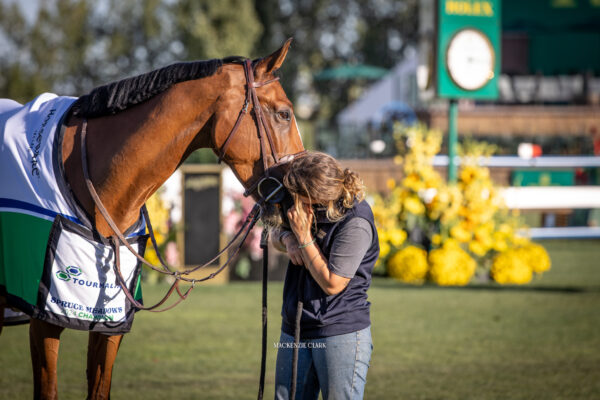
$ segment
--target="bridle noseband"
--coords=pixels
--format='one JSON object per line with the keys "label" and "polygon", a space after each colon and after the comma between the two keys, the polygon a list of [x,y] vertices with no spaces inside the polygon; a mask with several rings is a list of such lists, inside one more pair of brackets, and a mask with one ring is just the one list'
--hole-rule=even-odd
{"label": "bridle noseband", "polygon": [[[262,203],[276,203],[278,198],[277,194],[283,189],[283,185],[278,177],[273,177],[273,172],[291,161],[296,157],[305,154],[305,150],[295,154],[289,155],[279,158],[276,153],[273,139],[273,135],[270,129],[256,92],[256,88],[264,86],[279,80],[279,76],[262,82],[255,82],[254,77],[254,73],[251,59],[245,59],[243,64],[246,80],[246,96],[244,104],[232,129],[227,138],[219,150],[219,155],[218,162],[221,163],[225,156],[228,146],[237,132],[243,118],[247,113],[251,102],[256,118],[256,123],[261,152],[261,157],[263,161],[263,175],[247,188],[245,188],[244,196],[248,197],[256,191]],[[268,155],[272,156],[274,163],[269,166],[268,161]],[[271,152],[267,151],[267,141]],[[269,188],[273,183],[275,184],[273,188]]]}

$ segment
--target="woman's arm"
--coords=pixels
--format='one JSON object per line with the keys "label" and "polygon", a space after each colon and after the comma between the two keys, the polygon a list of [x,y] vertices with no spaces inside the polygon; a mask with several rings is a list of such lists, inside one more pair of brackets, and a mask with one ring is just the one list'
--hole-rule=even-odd
{"label": "woman's arm", "polygon": [[306,247],[300,249],[302,259],[304,264],[323,291],[328,295],[334,295],[340,293],[348,285],[350,278],[343,277],[331,272],[328,266],[328,262],[318,246],[313,242]]}
{"label": "woman's arm", "polygon": [[338,294],[348,285],[350,278],[340,276],[330,271],[328,267],[328,261],[316,244],[311,232],[310,228],[314,219],[314,215],[311,206],[304,204],[301,208],[292,207],[288,212],[288,216],[292,230],[295,235],[288,235],[283,239],[287,248],[294,251],[298,250],[303,265],[308,269],[312,276],[324,292],[328,295]]}

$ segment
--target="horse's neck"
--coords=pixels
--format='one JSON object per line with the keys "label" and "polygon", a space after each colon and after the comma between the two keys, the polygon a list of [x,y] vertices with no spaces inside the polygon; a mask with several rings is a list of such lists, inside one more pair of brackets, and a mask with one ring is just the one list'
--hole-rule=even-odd
{"label": "horse's neck", "polygon": [[[91,179],[104,205],[120,230],[124,231],[138,219],[141,206],[168,178],[192,149],[211,146],[210,127],[207,123],[214,111],[213,107],[219,88],[211,77],[201,80],[183,82],[141,104],[113,116],[89,119],[87,129],[87,143],[88,163]],[[81,205],[94,221],[97,229],[103,236],[112,236],[112,231],[94,205],[85,185],[81,166],[80,135],[82,120],[73,117],[67,125],[63,145],[63,159],[67,179]]]}

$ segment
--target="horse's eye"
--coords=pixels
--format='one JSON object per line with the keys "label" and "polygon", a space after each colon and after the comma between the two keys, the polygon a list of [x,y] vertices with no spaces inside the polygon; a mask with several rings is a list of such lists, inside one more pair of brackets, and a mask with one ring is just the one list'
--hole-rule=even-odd
{"label": "horse's eye", "polygon": [[290,121],[291,119],[291,112],[288,110],[281,110],[283,111],[278,111],[277,114],[278,118],[285,121]]}

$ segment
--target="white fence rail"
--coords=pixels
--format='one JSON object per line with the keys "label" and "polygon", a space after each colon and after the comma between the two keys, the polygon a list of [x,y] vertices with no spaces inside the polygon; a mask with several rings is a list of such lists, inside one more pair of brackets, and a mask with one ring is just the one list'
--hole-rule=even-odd
{"label": "white fence rail", "polygon": [[[600,186],[552,186],[548,187],[511,187],[503,189],[502,193],[506,204],[510,209],[531,210],[590,209],[600,208]],[[494,156],[487,158],[480,158],[479,165],[490,167],[513,168],[600,168],[600,156],[544,156],[527,159],[516,156]],[[552,227],[530,228],[528,232],[533,239],[583,238],[600,238],[600,227]],[[447,166],[449,158],[445,155],[434,156],[433,166]],[[461,163],[460,157],[456,157],[457,166]]]}
{"label": "white fence rail", "polygon": [[506,205],[512,209],[557,209],[600,208],[600,186],[528,186],[526,187],[511,187],[503,189],[502,193]]}
{"label": "white fence rail", "polygon": [[[502,193],[506,205],[511,209],[530,210],[587,209],[600,208],[600,186],[571,186],[573,187],[562,186],[554,187],[551,186],[547,187],[511,187],[503,189]],[[530,228],[528,234],[535,239],[550,239],[567,238],[571,239],[582,238],[600,238],[600,227],[552,227]]]}
{"label": "white fence rail", "polygon": [[[593,167],[600,167],[600,156],[543,156],[526,159],[516,156],[492,156],[492,157],[480,159],[480,165],[490,167],[535,168],[570,168]],[[449,158],[446,154],[434,156],[433,163],[434,166],[447,166]],[[455,159],[458,166],[462,162],[458,156]]]}
{"label": "white fence rail", "polygon": [[546,227],[542,228],[529,228],[528,234],[531,238],[538,239],[591,239],[600,238],[600,227]]}

